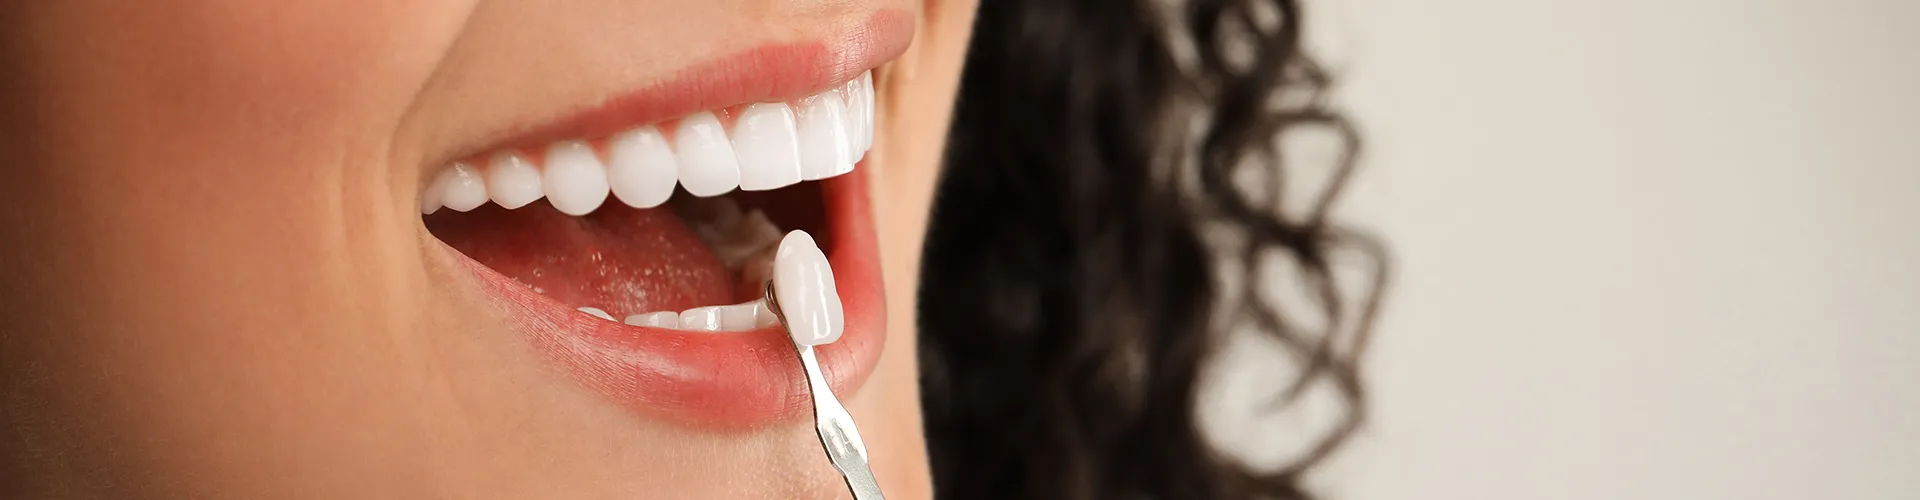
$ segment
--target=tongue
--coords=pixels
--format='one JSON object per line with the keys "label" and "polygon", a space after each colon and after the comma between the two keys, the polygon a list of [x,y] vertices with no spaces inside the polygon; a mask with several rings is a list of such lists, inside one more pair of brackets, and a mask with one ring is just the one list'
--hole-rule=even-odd
{"label": "tongue", "polygon": [[466,214],[444,209],[424,219],[432,234],[479,263],[516,280],[561,303],[572,307],[593,306],[609,312],[616,318],[648,312],[679,311],[700,306],[733,303],[737,279],[672,208],[635,209],[613,202],[582,218],[564,215],[542,201],[510,211],[489,203]]}

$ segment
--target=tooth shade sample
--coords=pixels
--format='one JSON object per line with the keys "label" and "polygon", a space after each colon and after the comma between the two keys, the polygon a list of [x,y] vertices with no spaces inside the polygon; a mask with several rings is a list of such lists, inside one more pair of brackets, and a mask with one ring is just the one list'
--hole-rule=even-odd
{"label": "tooth shade sample", "polygon": [[815,346],[835,342],[844,331],[844,312],[831,267],[826,257],[806,231],[795,230],[786,234],[776,252],[774,262],[774,291],[794,342],[799,345]]}
{"label": "tooth shade sample", "polygon": [[799,112],[799,134],[801,178],[805,180],[820,180],[850,171],[853,167],[853,138],[848,132],[848,111],[842,99],[831,93],[825,95],[810,97],[804,100]]}
{"label": "tooth shade sample", "polygon": [[666,140],[656,127],[650,125],[618,134],[609,140],[609,162],[607,174],[612,193],[624,203],[634,208],[652,208],[660,205],[672,196],[678,177],[679,161]]}
{"label": "tooth shade sample", "polygon": [[785,103],[760,103],[747,106],[736,121],[731,136],[735,152],[740,165],[740,189],[748,191],[770,190],[798,183],[801,179],[800,147],[798,143],[798,124],[793,110]]}
{"label": "tooth shade sample", "polygon": [[435,183],[441,187],[441,203],[447,208],[462,212],[467,212],[485,203],[488,198],[487,189],[479,171],[466,163],[456,162],[449,168],[443,171],[440,180]]}
{"label": "tooth shade sample", "polygon": [[608,196],[609,188],[606,170],[592,148],[584,141],[562,141],[552,145],[547,149],[542,180],[542,186],[550,204],[560,212],[576,216],[585,215],[597,209]]}
{"label": "tooth shade sample", "polygon": [[679,183],[692,195],[703,197],[717,196],[737,188],[741,179],[740,166],[732,145],[716,115],[710,112],[700,112],[681,119],[675,133],[674,149],[679,153]]}
{"label": "tooth shade sample", "polygon": [[539,199],[546,194],[543,190],[540,170],[524,157],[516,153],[504,152],[493,155],[489,160],[486,181],[491,199],[503,208],[512,209],[519,208]]}
{"label": "tooth shade sample", "polygon": [[675,329],[679,329],[679,314],[671,311],[664,311],[651,313],[632,315],[625,318],[624,323],[628,325],[640,326],[657,327]]}
{"label": "tooth shade sample", "polygon": [[576,310],[584,313],[610,321],[614,320],[610,314],[603,310],[593,307],[581,307]]}

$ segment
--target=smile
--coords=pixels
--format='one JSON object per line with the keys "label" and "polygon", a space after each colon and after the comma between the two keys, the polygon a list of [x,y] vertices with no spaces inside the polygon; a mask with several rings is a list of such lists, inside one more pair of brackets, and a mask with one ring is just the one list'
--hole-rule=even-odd
{"label": "smile", "polygon": [[760,299],[782,235],[798,228],[814,235],[831,263],[844,306],[845,332],[838,342],[820,347],[821,365],[837,393],[852,394],[872,370],[884,345],[884,306],[864,160],[874,144],[877,94],[871,69],[899,54],[911,36],[911,24],[877,14],[861,39],[767,47],[680,73],[678,77],[453,160],[428,171],[418,191],[423,224],[518,332],[561,372],[626,408],[695,426],[742,427],[799,416],[806,408],[806,386],[792,346]]}

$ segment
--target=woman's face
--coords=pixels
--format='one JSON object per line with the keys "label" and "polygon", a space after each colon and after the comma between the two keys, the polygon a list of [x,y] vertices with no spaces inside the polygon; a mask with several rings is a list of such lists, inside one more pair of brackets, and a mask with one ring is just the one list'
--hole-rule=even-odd
{"label": "woman's face", "polygon": [[[253,0],[81,1],[9,3],[0,14],[0,149],[10,160],[0,191],[15,207],[0,215],[0,355],[7,445],[0,447],[0,490],[43,496],[318,498],[825,498],[846,495],[815,437],[795,351],[751,306],[781,232],[805,228],[825,249],[845,305],[845,334],[821,352],[823,367],[860,426],[881,484],[896,498],[925,498],[929,489],[918,409],[912,307],[927,207],[974,8],[970,0],[486,0],[257,2]],[[635,326],[592,316],[575,308],[594,307]]]}

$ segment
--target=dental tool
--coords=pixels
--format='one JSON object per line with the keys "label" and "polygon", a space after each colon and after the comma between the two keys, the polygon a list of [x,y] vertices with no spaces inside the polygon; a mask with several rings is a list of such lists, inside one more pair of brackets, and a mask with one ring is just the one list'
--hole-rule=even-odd
{"label": "dental tool", "polygon": [[785,236],[776,250],[773,279],[765,282],[765,299],[767,307],[792,341],[803,367],[814,409],[817,433],[833,466],[841,473],[855,500],[884,500],[883,495],[869,465],[867,451],[850,415],[832,391],[820,367],[813,347],[838,340],[844,329],[844,314],[830,267],[824,254],[805,231],[794,230]]}

